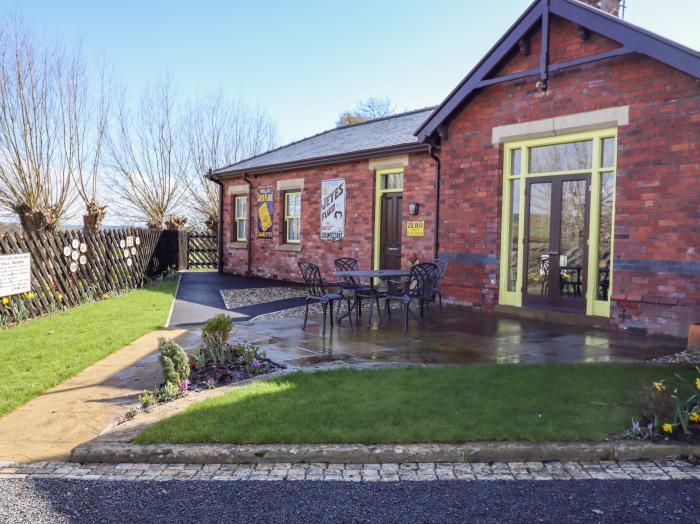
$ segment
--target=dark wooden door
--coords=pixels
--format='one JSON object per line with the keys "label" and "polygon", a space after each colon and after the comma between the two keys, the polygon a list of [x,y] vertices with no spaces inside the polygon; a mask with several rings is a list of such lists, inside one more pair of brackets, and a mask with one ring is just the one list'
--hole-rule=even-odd
{"label": "dark wooden door", "polygon": [[586,301],[587,247],[589,212],[589,174],[534,178],[527,181],[526,196],[524,305],[576,312],[585,312]]}
{"label": "dark wooden door", "polygon": [[380,269],[401,269],[401,236],[402,202],[403,196],[401,192],[383,193],[381,203],[380,251]]}

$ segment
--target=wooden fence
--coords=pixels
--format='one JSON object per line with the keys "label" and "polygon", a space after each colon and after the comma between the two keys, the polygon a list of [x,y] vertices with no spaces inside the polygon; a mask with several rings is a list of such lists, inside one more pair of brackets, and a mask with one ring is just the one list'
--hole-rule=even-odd
{"label": "wooden fence", "polygon": [[99,298],[108,293],[128,290],[140,287],[148,277],[153,277],[167,269],[163,261],[153,255],[164,231],[126,228],[86,234],[79,230],[50,233],[23,234],[13,233],[0,234],[0,255],[27,253],[31,255],[31,292],[8,297],[5,304],[0,303],[0,308],[5,312],[22,310],[24,319],[50,313],[60,308],[72,307]]}
{"label": "wooden fence", "polygon": [[194,231],[190,231],[187,237],[187,254],[188,268],[216,268],[218,264],[217,255],[217,237],[216,233],[206,231],[200,232]]}

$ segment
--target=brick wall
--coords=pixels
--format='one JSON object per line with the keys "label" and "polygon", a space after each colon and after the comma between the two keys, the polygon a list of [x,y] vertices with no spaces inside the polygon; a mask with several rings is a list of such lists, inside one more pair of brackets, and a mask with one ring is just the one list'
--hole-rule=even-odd
{"label": "brick wall", "polygon": [[[440,254],[451,260],[445,287],[446,295],[454,301],[489,309],[497,302],[502,180],[502,146],[490,144],[492,127],[629,104],[630,125],[618,127],[618,166],[615,239],[615,265],[611,323],[620,328],[645,328],[648,332],[686,336],[688,323],[700,320],[700,88],[695,79],[644,56],[629,55],[552,74],[546,93],[534,89],[536,77],[483,88],[450,123],[448,136],[441,145],[442,172]],[[553,16],[551,30],[551,64],[606,51],[619,45],[593,33],[588,40],[581,40],[573,24]],[[514,54],[501,69],[504,74],[538,66],[540,36],[533,34],[531,55]]]}
{"label": "brick wall", "polygon": [[[295,281],[300,279],[297,261],[303,259],[319,264],[326,278],[332,278],[333,262],[338,257],[349,256],[357,259],[361,268],[372,268],[374,225],[374,173],[369,170],[369,160],[250,177],[252,188],[250,202],[255,207],[255,192],[258,187],[271,186],[275,188],[274,195],[273,239],[255,239],[255,221],[253,227],[251,275]],[[416,252],[422,260],[433,258],[433,240],[435,197],[435,162],[425,153],[409,154],[409,163],[404,169],[402,244],[403,266],[407,267],[410,254]],[[320,240],[320,219],[321,181],[344,177],[347,185],[345,229],[345,238],[341,240]],[[304,187],[302,191],[302,239],[299,252],[277,250],[282,243],[283,202],[282,193],[276,189],[278,181],[304,178]],[[233,198],[228,195],[228,186],[243,184],[241,177],[225,180],[224,229],[224,272],[242,274],[247,271],[247,246],[230,242],[233,228]],[[425,237],[407,237],[405,221],[410,220],[425,220]],[[408,216],[408,202],[420,202],[419,216]]]}

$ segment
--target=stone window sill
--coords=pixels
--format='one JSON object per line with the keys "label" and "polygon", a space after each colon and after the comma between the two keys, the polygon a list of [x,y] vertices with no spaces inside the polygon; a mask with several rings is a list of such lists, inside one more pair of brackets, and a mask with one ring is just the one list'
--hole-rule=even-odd
{"label": "stone window sill", "polygon": [[303,251],[302,250],[302,245],[300,244],[288,244],[284,244],[276,245],[275,250],[278,251],[299,252]]}
{"label": "stone window sill", "polygon": [[247,242],[243,242],[237,241],[235,242],[228,242],[227,247],[231,249],[247,249]]}

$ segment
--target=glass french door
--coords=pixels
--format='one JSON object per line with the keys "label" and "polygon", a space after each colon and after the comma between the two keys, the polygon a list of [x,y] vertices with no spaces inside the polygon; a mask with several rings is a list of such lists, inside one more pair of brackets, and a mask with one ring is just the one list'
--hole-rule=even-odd
{"label": "glass french door", "polygon": [[525,270],[523,304],[529,306],[576,312],[586,311],[586,285],[588,262],[588,248],[589,194],[590,174],[585,174],[568,175],[531,178],[526,181],[525,196]]}

